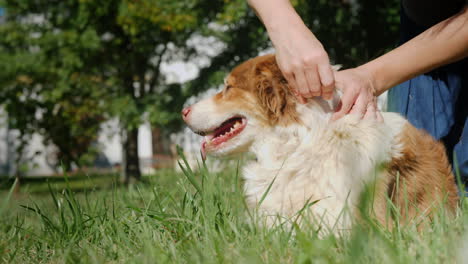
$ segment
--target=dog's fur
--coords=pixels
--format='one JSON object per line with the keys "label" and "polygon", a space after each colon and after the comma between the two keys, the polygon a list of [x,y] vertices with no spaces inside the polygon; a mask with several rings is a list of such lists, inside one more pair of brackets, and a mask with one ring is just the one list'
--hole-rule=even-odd
{"label": "dog's fur", "polygon": [[[426,133],[413,127],[400,115],[393,113],[382,113],[385,121],[361,120],[356,116],[349,115],[335,122],[329,120],[339,100],[338,95],[330,102],[317,97],[304,105],[298,103],[291,92],[276,63],[274,55],[267,55],[248,60],[237,67],[226,77],[224,90],[212,97],[194,104],[184,119],[192,130],[202,134],[211,131],[233,116],[243,117],[246,122],[244,129],[229,140],[216,146],[207,145],[206,150],[210,155],[221,156],[242,152],[252,152],[257,157],[243,168],[246,199],[252,208],[258,207],[261,213],[267,216],[267,221],[272,224],[278,216],[290,218],[312,201],[319,201],[305,210],[335,229],[347,229],[359,213],[357,207],[367,186],[373,186],[372,210],[382,225],[391,226],[393,218],[388,216],[388,206],[392,201],[402,222],[409,222],[420,216],[427,219],[435,209],[443,206],[451,212],[455,210],[458,198],[456,185],[443,146]],[[266,197],[259,206],[258,202],[267,191]],[[349,214],[343,214],[345,207]]]}

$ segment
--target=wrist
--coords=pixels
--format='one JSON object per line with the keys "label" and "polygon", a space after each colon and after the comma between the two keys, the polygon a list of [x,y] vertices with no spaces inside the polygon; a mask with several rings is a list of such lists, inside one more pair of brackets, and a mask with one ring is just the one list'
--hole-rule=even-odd
{"label": "wrist", "polygon": [[276,48],[276,44],[286,41],[295,39],[295,40],[304,38],[303,32],[307,29],[300,18],[296,19],[290,19],[283,17],[269,23],[265,23],[265,27],[272,42]]}
{"label": "wrist", "polygon": [[364,78],[368,83],[371,88],[374,95],[374,96],[378,96],[387,90],[387,89],[384,84],[384,82],[380,79],[381,75],[378,74],[378,67],[370,62],[356,68],[358,71],[362,73]]}
{"label": "wrist", "polygon": [[294,30],[294,29],[306,27],[300,16],[296,13],[292,6],[291,7],[289,12],[281,12],[277,14],[275,14],[271,16],[267,16],[268,19],[264,21],[265,26],[268,31],[279,31],[284,32],[290,30]]}

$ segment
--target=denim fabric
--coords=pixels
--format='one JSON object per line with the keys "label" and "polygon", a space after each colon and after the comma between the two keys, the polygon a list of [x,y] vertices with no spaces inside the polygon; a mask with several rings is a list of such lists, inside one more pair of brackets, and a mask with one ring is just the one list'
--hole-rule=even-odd
{"label": "denim fabric", "polygon": [[[456,157],[461,180],[468,184],[468,58],[464,60],[445,66],[416,77],[389,90],[388,99],[388,107],[389,111],[397,112],[402,114],[416,127],[425,130],[437,139],[442,141],[446,147],[449,159],[454,165],[453,157]],[[417,25],[408,18],[402,8],[401,17],[401,43],[405,42],[427,29]],[[454,167],[454,172],[458,170]]]}
{"label": "denim fabric", "polygon": [[460,140],[455,146],[454,151],[456,162],[453,162],[458,166],[458,170],[457,172],[457,168],[455,168],[455,172],[460,174],[461,179],[464,180],[466,188],[466,192],[468,193],[468,118],[467,118],[464,125],[464,129]]}

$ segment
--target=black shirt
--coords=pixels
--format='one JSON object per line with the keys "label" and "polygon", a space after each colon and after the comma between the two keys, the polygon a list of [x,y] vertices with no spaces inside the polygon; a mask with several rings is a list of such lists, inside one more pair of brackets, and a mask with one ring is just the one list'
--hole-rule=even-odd
{"label": "black shirt", "polygon": [[467,0],[402,0],[402,4],[405,12],[411,20],[421,26],[429,27],[454,15],[460,11],[468,2]]}

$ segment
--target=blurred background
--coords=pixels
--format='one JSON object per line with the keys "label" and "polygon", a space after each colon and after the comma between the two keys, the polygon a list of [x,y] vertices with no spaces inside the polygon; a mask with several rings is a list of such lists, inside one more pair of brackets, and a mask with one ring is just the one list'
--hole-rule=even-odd
{"label": "blurred background", "polygon": [[[200,139],[185,128],[179,115],[181,108],[219,89],[225,74],[237,64],[257,55],[274,52],[263,26],[244,0],[99,0],[0,0],[0,181],[10,182],[16,179],[21,183],[55,177],[89,175],[101,176],[115,174],[127,182],[141,179],[141,174],[154,174],[157,170],[176,166],[176,145],[181,145],[190,162],[196,163]],[[345,68],[356,66],[378,56],[396,45],[398,39],[399,1],[349,0],[300,0],[292,2],[301,16],[325,47],[333,63],[340,64]]]}

